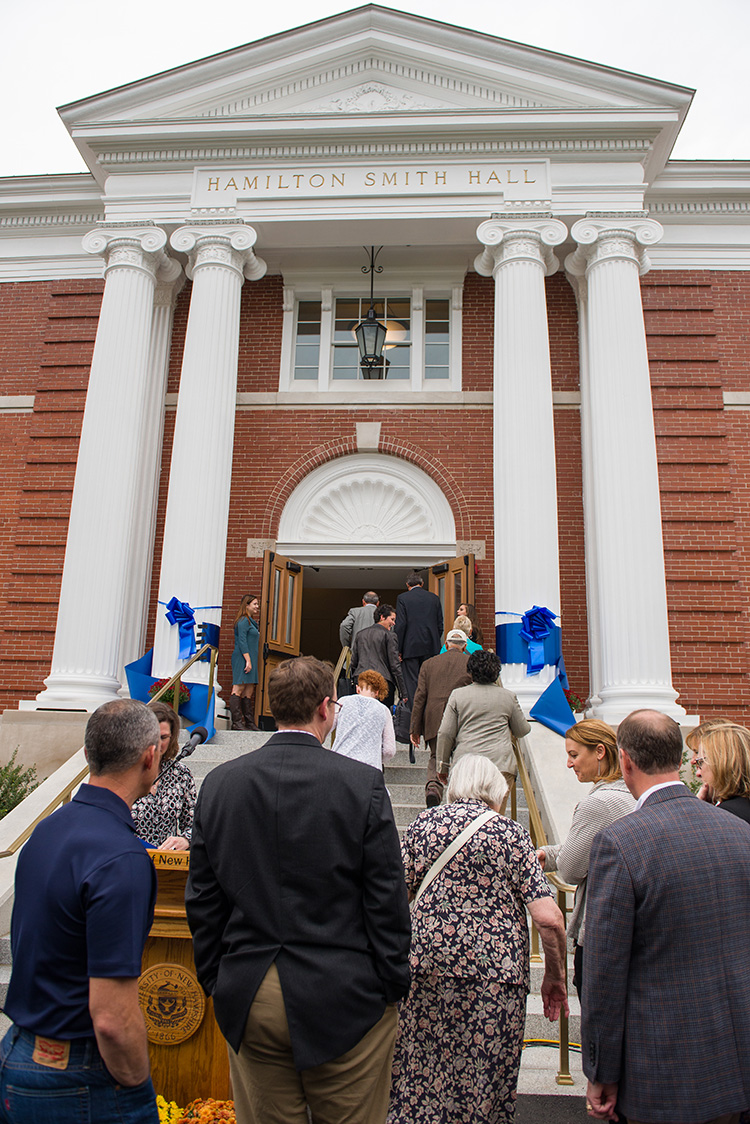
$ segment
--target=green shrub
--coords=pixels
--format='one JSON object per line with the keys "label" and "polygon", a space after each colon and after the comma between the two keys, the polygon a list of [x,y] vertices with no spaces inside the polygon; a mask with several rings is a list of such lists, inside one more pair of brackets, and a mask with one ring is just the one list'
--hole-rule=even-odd
{"label": "green shrub", "polygon": [[36,772],[36,766],[25,767],[15,764],[18,747],[16,747],[8,763],[0,767],[0,820],[13,809],[32,791],[37,787]]}

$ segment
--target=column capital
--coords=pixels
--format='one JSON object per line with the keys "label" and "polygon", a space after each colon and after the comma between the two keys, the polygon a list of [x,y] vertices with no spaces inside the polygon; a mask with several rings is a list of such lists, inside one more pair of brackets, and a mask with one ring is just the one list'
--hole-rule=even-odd
{"label": "column capital", "polygon": [[81,242],[86,253],[105,258],[105,277],[112,270],[117,268],[136,269],[145,272],[153,279],[170,278],[174,281],[181,271],[179,263],[169,258],[165,251],[167,236],[165,231],[151,224],[134,224],[113,222],[102,224],[85,235]]}
{"label": "column capital", "polygon": [[196,270],[206,266],[219,266],[229,269],[250,280],[259,280],[266,274],[267,264],[255,254],[253,249],[258,235],[252,226],[239,222],[229,224],[224,220],[197,220],[175,231],[169,240],[173,249],[188,254],[189,262],[186,271],[191,280]]}
{"label": "column capital", "polygon": [[640,275],[645,274],[651,266],[645,248],[659,242],[663,235],[663,228],[660,223],[645,216],[612,215],[588,216],[576,222],[571,229],[571,235],[578,244],[577,249],[565,259],[565,270],[576,277],[584,277],[594,265],[606,261],[620,261],[629,262],[636,265]]}
{"label": "column capital", "polygon": [[520,216],[491,218],[480,225],[477,231],[477,238],[486,248],[475,260],[475,268],[480,275],[493,276],[502,264],[512,261],[527,261],[541,266],[547,275],[553,274],[560,265],[552,248],[564,242],[568,235],[567,227],[559,219],[543,216]]}

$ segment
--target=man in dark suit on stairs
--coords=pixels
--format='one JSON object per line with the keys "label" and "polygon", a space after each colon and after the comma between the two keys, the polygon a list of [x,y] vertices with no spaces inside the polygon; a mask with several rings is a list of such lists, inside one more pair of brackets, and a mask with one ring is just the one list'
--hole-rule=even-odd
{"label": "man in dark suit on stairs", "polygon": [[307,1124],[307,1104],[315,1120],[345,1119],[352,1124],[383,1124],[386,1118],[397,1017],[396,1004],[408,991],[410,922],[399,844],[389,799],[380,770],[326,750],[321,744],[333,726],[336,706],[332,669],[309,656],[283,662],[269,677],[269,702],[279,729],[262,748],[216,768],[204,780],[196,807],[186,901],[199,980],[213,1000],[216,1018],[227,1041],[238,1124]]}
{"label": "man in dark suit on stairs", "polygon": [[396,602],[396,615],[395,630],[398,640],[407,697],[412,701],[415,696],[420,668],[427,659],[438,654],[442,645],[443,615],[441,603],[437,595],[424,589],[422,575],[413,571],[406,579],[407,592],[399,595]]}

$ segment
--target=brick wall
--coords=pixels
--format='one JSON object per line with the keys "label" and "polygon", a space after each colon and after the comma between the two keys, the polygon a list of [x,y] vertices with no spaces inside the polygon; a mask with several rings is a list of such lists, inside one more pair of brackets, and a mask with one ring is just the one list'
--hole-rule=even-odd
{"label": "brick wall", "polygon": [[40,691],[50,668],[72,488],[87,384],[103,286],[102,281],[72,281],[0,285],[0,329],[3,394],[34,394],[33,413],[2,418],[8,441],[3,441],[2,544],[3,567],[0,591],[0,707],[15,706],[19,698],[31,698]]}
{"label": "brick wall", "polygon": [[730,415],[723,407],[722,388],[741,388],[742,354],[747,368],[747,330],[740,305],[750,294],[746,278],[720,272],[691,273],[655,272],[645,275],[642,288],[651,375],[660,481],[674,686],[689,713],[750,718],[747,619],[745,595],[746,561],[743,557],[743,528],[738,516],[738,485],[748,480],[742,445],[730,439],[730,430],[739,430],[746,415]]}
{"label": "brick wall", "polygon": [[[750,391],[749,333],[750,274],[651,272],[642,281],[653,389],[662,503],[674,680],[686,709],[750,720],[749,651],[746,598],[750,548],[750,412],[724,410],[721,390]],[[0,394],[34,394],[33,413],[0,415],[0,706],[36,695],[49,671],[76,453],[103,283],[78,281],[0,285]],[[224,597],[226,633],[242,593],[260,585],[260,561],[245,558],[247,537],[274,538],[284,501],[305,473],[328,458],[354,451],[355,421],[381,421],[381,451],[411,459],[442,486],[455,513],[458,537],[487,540],[487,559],[478,564],[476,603],[484,626],[491,626],[493,613],[492,442],[491,409],[373,409],[350,414],[345,410],[238,410]],[[572,686],[583,696],[588,688],[579,414],[574,407],[555,410],[562,611],[566,660]],[[277,390],[282,322],[280,277],[269,277],[243,286],[238,386],[240,393]],[[463,380],[465,390],[487,391],[492,385],[493,282],[469,273],[464,292]],[[546,281],[554,390],[578,389],[577,317],[573,292],[560,273]],[[167,411],[150,613],[153,630],[174,415]],[[177,392],[191,286],[181,293],[175,315],[169,391]],[[534,531],[531,525],[518,537],[524,550]],[[222,659],[222,679],[228,683],[228,651]]]}

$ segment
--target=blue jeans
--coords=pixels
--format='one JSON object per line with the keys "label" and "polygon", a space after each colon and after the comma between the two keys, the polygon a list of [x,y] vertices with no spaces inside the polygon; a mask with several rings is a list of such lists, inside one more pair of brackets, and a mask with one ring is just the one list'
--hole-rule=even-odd
{"label": "blue jeans", "polygon": [[105,1067],[93,1037],[71,1041],[67,1067],[63,1070],[40,1065],[33,1060],[35,1035],[12,1025],[0,1045],[0,1120],[6,1124],[150,1124],[159,1124],[154,1091],[151,1079],[136,1087],[118,1086]]}

